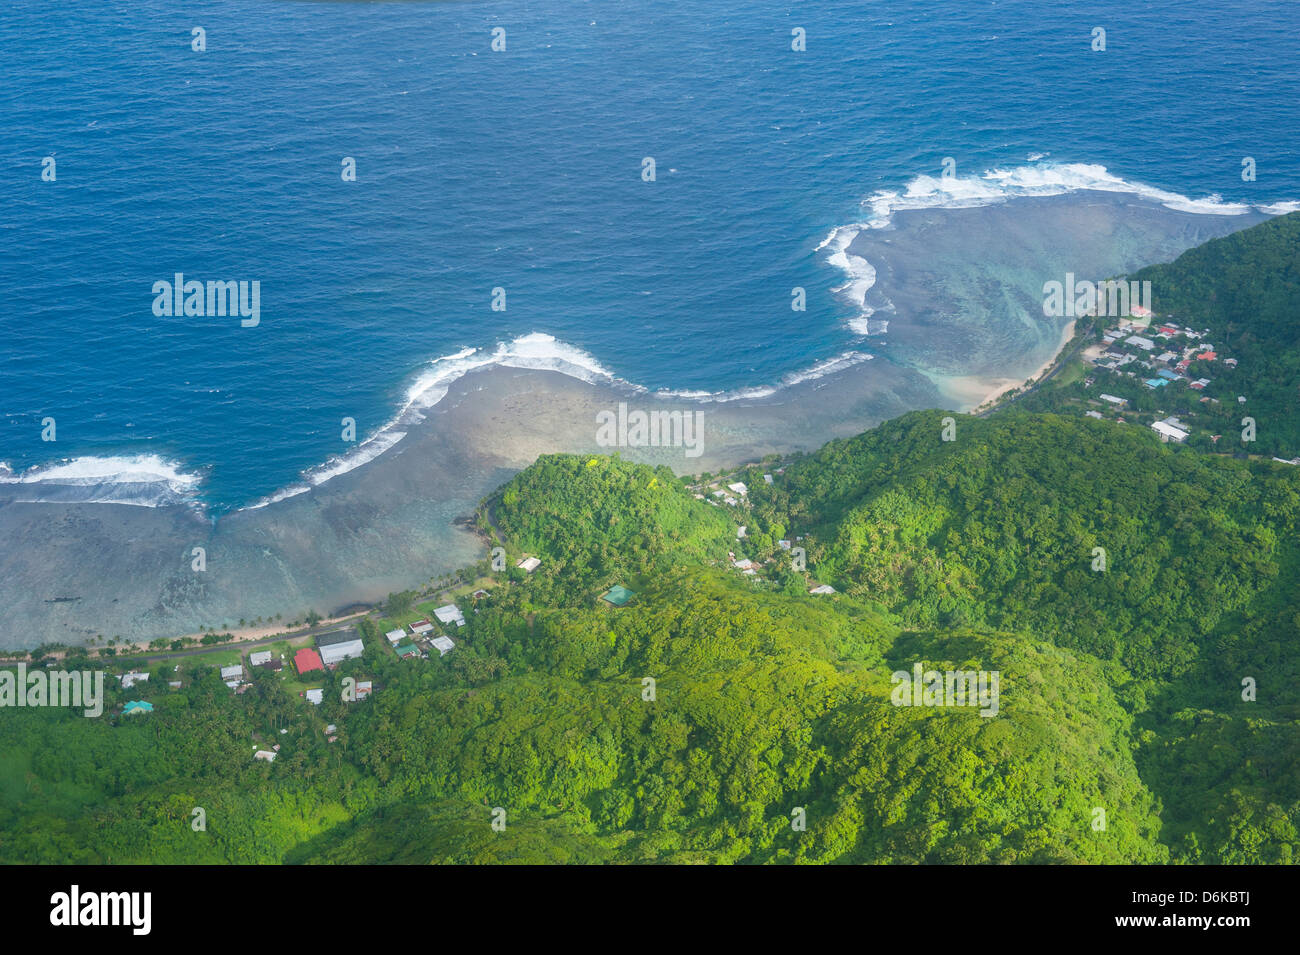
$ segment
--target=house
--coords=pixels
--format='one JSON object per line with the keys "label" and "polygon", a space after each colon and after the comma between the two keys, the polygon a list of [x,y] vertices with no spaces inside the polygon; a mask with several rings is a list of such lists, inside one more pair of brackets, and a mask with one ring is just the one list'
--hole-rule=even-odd
{"label": "house", "polygon": [[490,592],[480,589],[475,591],[470,595],[474,598],[480,598],[488,596]]}
{"label": "house", "polygon": [[636,593],[620,584],[616,584],[601,596],[602,599],[617,607],[623,607]]}
{"label": "house", "polygon": [[130,701],[125,704],[122,711],[123,715],[135,715],[153,712],[153,704],[145,701]]}
{"label": "house", "polygon": [[418,636],[432,632],[436,628],[426,619],[422,619],[412,623],[410,626],[412,633]]}
{"label": "house", "polygon": [[456,605],[452,604],[448,604],[438,608],[434,612],[436,618],[443,624],[450,624],[454,622],[458,627],[463,627],[466,622],[462,613]]}
{"label": "house", "polygon": [[150,674],[146,672],[142,672],[132,671],[118,676],[122,684],[123,689],[128,689],[137,683],[149,681]]}
{"label": "house", "polygon": [[1172,381],[1180,380],[1182,376],[1175,372],[1168,369],[1159,369],[1156,376]]}
{"label": "house", "polygon": [[1132,345],[1146,351],[1152,351],[1155,347],[1155,343],[1151,340],[1142,336],[1134,335],[1126,339],[1124,343]]}
{"label": "house", "polygon": [[783,550],[789,551],[792,545],[791,541],[787,539],[782,539],[777,542],[779,547]]}
{"label": "house", "polygon": [[1122,398],[1105,393],[1102,393],[1098,395],[1099,399],[1115,405],[1122,406],[1127,404],[1127,399]]}
{"label": "house", "polygon": [[346,659],[362,657],[364,650],[363,640],[356,631],[349,628],[340,632],[321,636],[317,638],[317,644],[323,663],[328,666],[332,666]]}
{"label": "house", "polygon": [[1154,389],[1167,386],[1169,382],[1167,379],[1161,378],[1153,378],[1144,380],[1144,384],[1149,388]]}
{"label": "house", "polygon": [[300,676],[318,670],[323,671],[324,667],[320,656],[313,648],[304,648],[296,652],[294,659],[295,667]]}
{"label": "house", "polygon": [[1177,353],[1170,351],[1166,351],[1155,357],[1154,360],[1161,363],[1169,363],[1175,361],[1178,357]]}
{"label": "house", "polygon": [[406,658],[419,655],[421,650],[413,644],[407,643],[396,647],[395,649],[399,657]]}
{"label": "house", "polygon": [[318,706],[323,702],[323,689],[318,688],[307,690],[304,695],[307,701]]}
{"label": "house", "polygon": [[738,569],[743,571],[751,569],[753,566],[753,561],[747,558],[742,558],[742,559],[734,561],[734,566]]}
{"label": "house", "polygon": [[404,630],[399,628],[390,631],[385,634],[391,645],[395,646],[403,640],[406,635]]}
{"label": "house", "polygon": [[355,688],[355,700],[360,701],[366,699],[373,691],[373,681],[358,681]]}
{"label": "house", "polygon": [[532,573],[541,563],[540,559],[536,557],[528,557],[518,563],[517,567],[528,573]]}
{"label": "house", "polygon": [[276,752],[265,750],[256,750],[253,757],[258,760],[262,760],[268,762],[273,762],[277,756]]}
{"label": "house", "polygon": [[1196,381],[1191,383],[1189,387],[1196,390],[1201,390],[1211,383],[1211,379],[1201,378]]}
{"label": "house", "polygon": [[249,661],[252,666],[261,666],[271,661],[272,657],[271,651],[263,651],[250,654]]}
{"label": "house", "polygon": [[744,539],[747,535],[747,525],[740,525],[737,530],[737,539],[739,540]]}
{"label": "house", "polygon": [[242,665],[237,663],[229,666],[222,667],[220,671],[221,679],[229,685],[232,681],[236,684],[242,680],[244,675],[244,670]]}
{"label": "house", "polygon": [[728,489],[734,493],[743,496],[747,494],[748,488],[743,482],[736,482],[728,485]]}
{"label": "house", "polygon": [[1188,435],[1188,432],[1176,426],[1170,424],[1164,420],[1153,422],[1151,427],[1155,432],[1161,436],[1161,441],[1168,442],[1182,443]]}
{"label": "house", "polygon": [[273,658],[259,665],[257,668],[273,672],[280,672],[283,668],[283,660],[278,658]]}
{"label": "house", "polygon": [[174,690],[182,687],[182,681],[168,681],[168,687]]}
{"label": "house", "polygon": [[1094,410],[1089,411],[1085,412],[1085,416],[1098,419],[1103,419],[1103,415],[1099,412]]}
{"label": "house", "polygon": [[830,584],[823,584],[809,590],[809,593],[819,595],[836,593],[835,589]]}
{"label": "house", "polygon": [[772,474],[764,474],[763,477],[764,482],[768,485],[772,485],[774,483],[774,479]]}
{"label": "house", "polygon": [[438,636],[431,641],[431,645],[439,651],[441,657],[455,648],[455,644],[450,638],[443,636]]}
{"label": "house", "polygon": [[1196,355],[1197,360],[1214,361],[1217,357],[1216,352],[1212,350],[1208,350]]}

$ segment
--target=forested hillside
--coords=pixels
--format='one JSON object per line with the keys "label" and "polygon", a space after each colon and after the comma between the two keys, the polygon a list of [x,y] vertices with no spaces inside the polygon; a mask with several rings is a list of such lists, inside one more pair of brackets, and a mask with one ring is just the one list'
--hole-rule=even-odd
{"label": "forested hillside", "polygon": [[[0,858],[6,861],[455,862],[1023,862],[1288,861],[1296,840],[1297,699],[1281,675],[1294,672],[1296,473],[1281,466],[1212,460],[1100,423],[1049,418],[960,419],[955,443],[940,441],[939,413],[919,413],[795,463],[770,488],[755,486],[751,522],[785,521],[809,545],[809,573],[792,570],[784,552],[750,579],[728,566],[732,511],[701,502],[665,474],[613,458],[550,457],[512,481],[484,508],[547,563],[478,601],[455,651],[444,658],[399,660],[369,620],[366,655],[327,677],[331,687],[349,675],[374,679],[379,690],[366,703],[311,706],[287,694],[274,674],[258,674],[253,691],[236,697],[210,672],[175,693],[149,688],[158,709],[144,718],[88,720],[59,709],[4,713],[0,728],[6,786],[0,793]],[[929,670],[998,671],[1001,688],[996,716],[969,706],[894,706],[891,675],[919,663]],[[635,582],[636,598],[617,609],[596,598],[615,579]],[[275,764],[250,760],[254,739],[284,743]],[[1104,540],[1113,556],[1105,572],[1089,570],[1091,546]],[[847,592],[821,598],[805,593],[813,574]],[[1259,701],[1240,701],[1240,677],[1259,675]],[[192,808],[205,808],[206,831],[191,831]]]}

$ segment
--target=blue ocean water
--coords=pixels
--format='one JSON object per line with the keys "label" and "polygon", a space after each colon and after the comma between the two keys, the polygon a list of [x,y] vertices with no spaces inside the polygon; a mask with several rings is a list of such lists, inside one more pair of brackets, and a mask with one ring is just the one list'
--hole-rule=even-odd
{"label": "blue ocean water", "polygon": [[[0,237],[0,459],[16,471],[63,459],[153,456],[202,475],[201,496],[216,511],[262,499],[343,450],[341,419],[353,417],[361,439],[390,422],[431,359],[541,333],[580,350],[613,375],[647,387],[710,392],[775,382],[851,350],[871,351],[822,244],[837,226],[864,218],[863,199],[939,173],[950,156],[962,177],[1033,163],[1103,165],[1113,176],[1187,196],[1261,205],[1300,198],[1300,70],[1295,69],[1300,7],[1291,2],[951,2],[924,0],[778,6],[751,1],[453,3],[167,2],[160,0],[17,0],[0,10]],[[155,316],[152,287],[180,271],[188,278],[261,282],[261,324],[243,329],[236,317]],[[794,286],[807,289],[808,312],[790,311]],[[357,182],[341,180],[342,158],[356,158]],[[1242,181],[1242,157],[1255,158],[1258,180]],[[57,181],[41,181],[45,156],[55,157]],[[56,420],[57,442],[41,441],[44,418]],[[192,28],[206,30],[206,51],[191,50]],[[792,29],[806,30],[807,50],[791,50]],[[1106,30],[1107,50],[1091,50],[1093,28]],[[656,181],[642,181],[643,158],[655,158]],[[506,311],[491,310],[495,287],[506,289]],[[493,28],[505,29],[506,50],[491,50]]]}

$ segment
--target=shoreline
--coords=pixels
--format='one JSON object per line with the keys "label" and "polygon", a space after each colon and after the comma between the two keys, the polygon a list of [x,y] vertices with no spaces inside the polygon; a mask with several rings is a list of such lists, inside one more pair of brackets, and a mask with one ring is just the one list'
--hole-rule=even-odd
{"label": "shoreline", "polygon": [[[864,232],[851,246],[880,269],[873,295],[887,296],[893,311],[887,335],[860,345],[876,357],[832,366],[823,373],[711,401],[529,365],[486,362],[437,383],[438,400],[400,423],[405,436],[368,460],[274,503],[223,513],[213,520],[186,504],[145,507],[130,504],[22,501],[0,487],[0,651],[116,640],[136,644],[204,631],[236,632],[238,619],[304,619],[308,611],[328,619],[473,563],[485,554],[482,539],[457,523],[506,480],[545,453],[617,453],[640,463],[669,466],[677,475],[713,472],[772,455],[814,451],[833,439],[851,437],[904,413],[927,408],[974,413],[1048,372],[1072,337],[1072,324],[1062,329],[1055,348],[1044,354],[1049,321],[1033,314],[1039,287],[1064,264],[1079,273],[1120,274],[1135,263],[1167,260],[1205,238],[1253,225],[1253,216],[1222,218],[1152,209],[1120,196],[1073,196],[1023,200],[1010,206],[897,213],[895,229]],[[617,447],[598,443],[596,421],[622,403],[641,411],[700,416],[702,439],[694,455],[681,446]],[[197,546],[206,552],[205,572],[194,572],[191,555]],[[995,312],[987,299],[964,294],[971,288],[993,289]],[[1029,363],[1036,369],[1023,377],[998,372]],[[984,233],[1013,239],[989,246]],[[972,245],[989,251],[973,261]]]}
{"label": "shoreline", "polygon": [[1009,378],[1001,381],[985,393],[979,402],[969,409],[968,413],[975,414],[993,409],[999,402],[1001,398],[1010,392],[1029,388],[1033,384],[1039,382],[1058,362],[1062,354],[1073,340],[1075,336],[1077,320],[1070,320],[1063,329],[1061,338],[1052,356],[1026,378],[1018,380]]}

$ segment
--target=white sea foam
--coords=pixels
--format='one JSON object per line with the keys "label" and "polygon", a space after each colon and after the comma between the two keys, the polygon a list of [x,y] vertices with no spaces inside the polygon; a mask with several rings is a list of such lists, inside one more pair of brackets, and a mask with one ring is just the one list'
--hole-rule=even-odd
{"label": "white sea foam", "polygon": [[544,333],[533,333],[506,343],[500,343],[492,352],[469,347],[431,361],[407,389],[404,404],[391,420],[355,448],[303,473],[297,482],[249,506],[255,509],[301,494],[373,460],[396,445],[406,434],[409,427],[423,420],[426,412],[444,398],[455,381],[472,371],[491,366],[557,371],[588,382],[615,382],[615,378],[587,353]]}
{"label": "white sea foam", "polygon": [[[870,214],[865,221],[839,226],[828,234],[815,251],[827,251],[826,262],[844,272],[848,280],[836,290],[859,308],[847,326],[863,337],[887,331],[887,321],[864,300],[878,277],[872,263],[848,250],[862,230],[886,228],[898,210],[986,206],[1020,197],[1051,196],[1090,190],[1134,194],[1185,212],[1236,216],[1253,210],[1276,215],[1300,209],[1300,202],[1281,202],[1258,207],[1223,202],[1214,196],[1199,200],[1114,177],[1101,165],[1039,163],[1027,166],[991,170],[975,178],[918,176],[901,191],[880,191],[862,202]],[[487,350],[468,347],[429,362],[408,387],[402,407],[389,422],[351,450],[303,473],[297,482],[249,506],[257,508],[298,495],[365,464],[392,448],[445,397],[452,385],[469,372],[490,366],[555,371],[583,381],[615,385],[645,395],[647,388],[618,379],[587,352],[542,333],[533,333]],[[17,473],[0,463],[0,496],[10,500],[74,500],[81,503],[123,503],[147,506],[191,502],[201,478],[152,454],[129,458],[82,458]],[[779,383],[715,392],[689,390],[656,392],[652,397],[705,402],[723,402],[767,397],[784,388],[814,380],[871,359],[870,353],[852,350],[785,377]]]}
{"label": "white sea foam", "polygon": [[135,456],[80,457],[16,472],[5,464],[0,464],[0,498],[16,502],[112,503],[152,507],[182,503],[190,500],[201,481],[198,474],[183,471],[180,465],[165,460],[153,453]]}
{"label": "white sea foam", "polygon": [[992,169],[974,177],[917,176],[900,191],[884,189],[863,200],[862,207],[870,214],[864,221],[838,226],[817,246],[817,252],[827,250],[827,263],[845,273],[848,281],[836,290],[859,311],[845,322],[849,329],[860,335],[880,334],[888,325],[872,318],[876,310],[866,303],[866,295],[875,284],[876,270],[865,258],[848,252],[853,241],[863,230],[888,228],[899,211],[940,208],[971,208],[1006,202],[1017,198],[1058,196],[1076,192],[1095,191],[1127,194],[1141,197],[1176,211],[1197,214],[1240,215],[1255,211],[1276,216],[1300,208],[1300,202],[1282,202],[1259,206],[1225,202],[1215,195],[1196,199],[1152,186],[1122,179],[1098,164],[1041,162],[1045,154],[1031,154],[1029,165]]}
{"label": "white sea foam", "polygon": [[[255,503],[247,509],[260,508],[303,493],[380,456],[405,437],[407,429],[425,419],[426,413],[443,399],[457,380],[473,371],[492,366],[512,368],[555,371],[589,383],[616,386],[636,393],[649,394],[646,388],[615,377],[587,352],[542,333],[533,333],[500,345],[491,351],[469,348],[435,359],[416,376],[406,393],[406,401],[394,417],[384,426],[351,451],[305,472],[297,482]],[[830,374],[871,359],[870,353],[850,351],[783,378],[778,384],[715,392],[662,390],[654,393],[653,398],[711,402],[721,402],[768,397],[783,388]]]}

